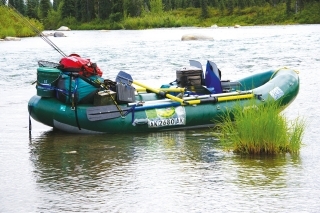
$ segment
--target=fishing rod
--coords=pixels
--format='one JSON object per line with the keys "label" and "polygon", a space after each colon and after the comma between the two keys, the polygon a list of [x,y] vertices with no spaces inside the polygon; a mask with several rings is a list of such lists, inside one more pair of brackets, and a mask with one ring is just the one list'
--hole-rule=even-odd
{"label": "fishing rod", "polygon": [[[13,10],[13,12],[9,10],[13,16],[27,23],[29,28],[34,32],[38,34],[41,38],[58,52],[64,57],[67,57],[67,55],[55,44],[46,36],[35,26],[25,17],[14,7],[8,2],[7,6],[11,9]],[[1,4],[6,5],[5,2],[6,1],[1,0],[0,3]]]}

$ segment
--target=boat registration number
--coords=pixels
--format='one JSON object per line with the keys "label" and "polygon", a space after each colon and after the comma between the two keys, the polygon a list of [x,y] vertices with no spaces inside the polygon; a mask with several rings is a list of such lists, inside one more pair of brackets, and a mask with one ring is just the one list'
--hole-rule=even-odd
{"label": "boat registration number", "polygon": [[186,116],[185,109],[183,106],[171,107],[156,109],[152,109],[146,110],[146,113],[148,121],[148,127],[151,128],[156,128],[168,126],[183,125],[187,124],[186,123]]}
{"label": "boat registration number", "polygon": [[184,118],[172,118],[170,119],[164,119],[152,121],[153,120],[148,120],[148,126],[151,128],[161,127],[166,126],[183,125],[185,125],[185,121]]}

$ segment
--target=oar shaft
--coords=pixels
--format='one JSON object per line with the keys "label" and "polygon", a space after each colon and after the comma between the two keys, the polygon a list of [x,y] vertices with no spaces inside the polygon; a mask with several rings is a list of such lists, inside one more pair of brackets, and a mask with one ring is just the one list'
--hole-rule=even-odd
{"label": "oar shaft", "polygon": [[184,102],[191,105],[204,103],[207,102],[217,102],[228,101],[235,100],[246,99],[253,98],[254,96],[254,94],[245,94],[241,95],[230,96],[222,97],[212,97],[205,99],[201,99],[186,101]]}
{"label": "oar shaft", "polygon": [[151,91],[152,92],[159,94],[164,95],[169,98],[182,104],[184,103],[184,100],[175,96],[168,94],[164,93],[164,94],[159,90],[149,87],[139,82],[133,81],[133,83],[137,85],[145,88]]}
{"label": "oar shaft", "polygon": [[[185,88],[153,88],[160,91],[171,92],[185,92]],[[139,92],[143,92],[147,90],[148,89],[144,88],[140,87],[142,88],[134,88]]]}
{"label": "oar shaft", "polygon": [[253,98],[254,96],[254,95],[252,92],[251,94],[237,95],[233,96],[219,97],[218,98],[218,102],[225,101],[235,100],[242,99],[246,99]]}

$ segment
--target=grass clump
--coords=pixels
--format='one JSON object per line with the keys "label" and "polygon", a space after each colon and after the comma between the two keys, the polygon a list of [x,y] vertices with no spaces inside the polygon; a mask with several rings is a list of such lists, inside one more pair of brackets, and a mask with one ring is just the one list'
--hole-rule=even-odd
{"label": "grass clump", "polygon": [[229,110],[226,115],[222,119],[223,123],[217,127],[222,132],[217,136],[225,146],[228,151],[232,151],[236,153],[247,154],[269,154],[292,153],[298,153],[302,144],[302,139],[306,124],[305,120],[298,117],[294,121],[289,121],[281,112],[281,108],[277,102],[270,103],[259,106],[252,104],[246,107],[237,106],[234,110]]}

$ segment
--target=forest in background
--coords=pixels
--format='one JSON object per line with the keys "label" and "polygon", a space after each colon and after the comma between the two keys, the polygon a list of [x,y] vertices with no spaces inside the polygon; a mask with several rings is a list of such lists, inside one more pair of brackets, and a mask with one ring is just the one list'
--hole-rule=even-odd
{"label": "forest in background", "polygon": [[53,0],[52,2],[49,0],[0,0],[2,4],[0,7],[0,37],[11,36],[30,36],[36,34],[26,28],[25,20],[20,20],[15,16],[15,12],[10,8],[14,8],[28,20],[36,25],[39,30],[54,30],[62,26],[67,26],[74,30],[124,29],[139,29],[188,26],[209,27],[213,25],[222,26],[247,25],[295,24],[320,24],[320,0]]}

